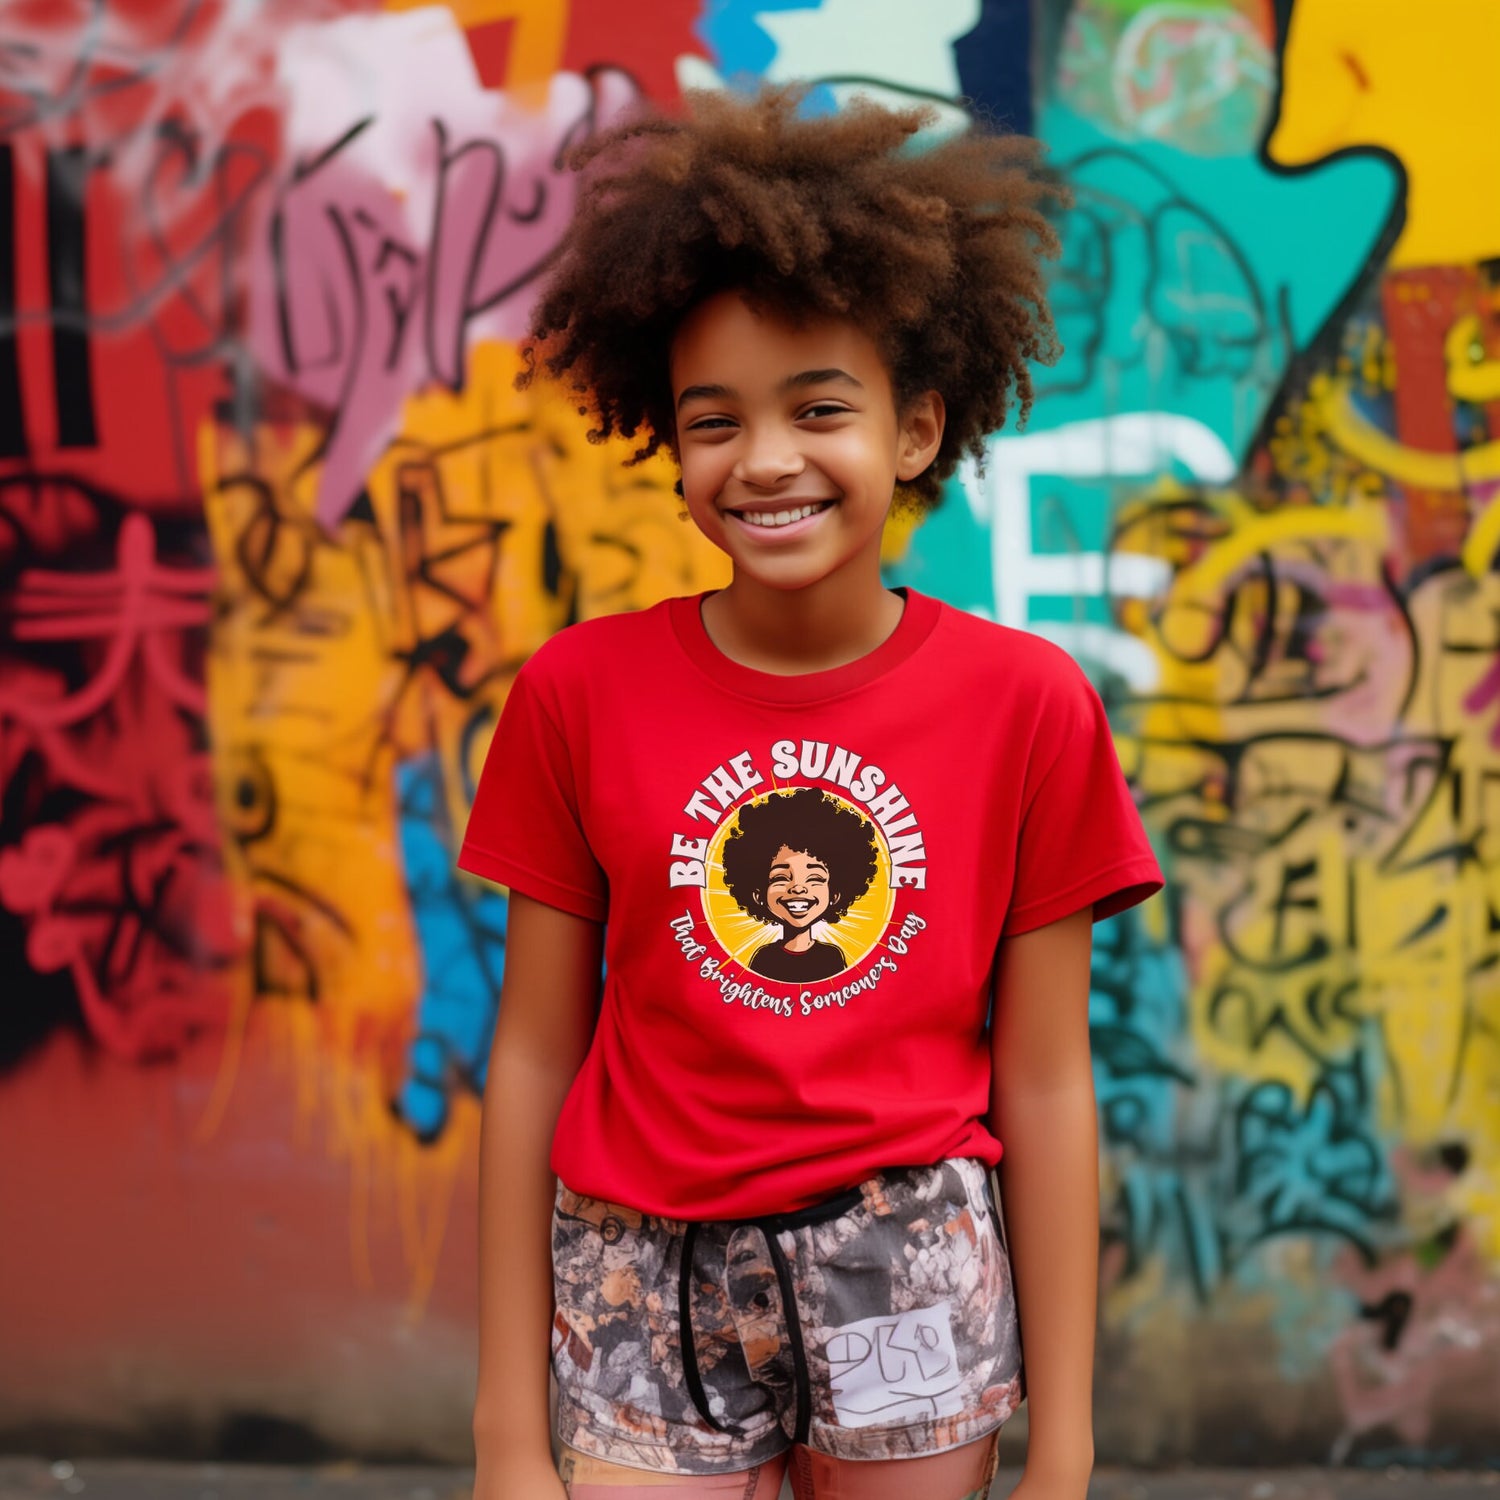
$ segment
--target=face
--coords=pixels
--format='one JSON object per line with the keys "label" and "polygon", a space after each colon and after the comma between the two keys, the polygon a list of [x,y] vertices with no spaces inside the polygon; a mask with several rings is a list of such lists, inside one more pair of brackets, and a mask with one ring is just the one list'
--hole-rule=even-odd
{"label": "face", "polygon": [[783,923],[790,930],[805,930],[820,918],[830,905],[829,872],[826,865],[813,855],[783,846],[774,856],[770,870],[766,895],[766,904],[771,917]]}
{"label": "face", "polygon": [[807,588],[854,566],[878,570],[880,536],[896,482],[917,477],[935,458],[942,434],[942,402],[932,391],[899,417],[886,364],[875,342],[850,321],[820,318],[800,325],[753,312],[735,292],[725,292],[703,302],[686,316],[673,342],[670,366],[686,507],[702,531],[733,559],[737,573],[783,591]]}

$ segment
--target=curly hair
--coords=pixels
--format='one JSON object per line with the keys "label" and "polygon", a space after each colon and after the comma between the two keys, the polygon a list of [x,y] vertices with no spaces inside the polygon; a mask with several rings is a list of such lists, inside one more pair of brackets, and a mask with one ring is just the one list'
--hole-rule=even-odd
{"label": "curly hair", "polygon": [[814,856],[826,865],[829,871],[830,903],[821,920],[835,924],[868,889],[877,871],[877,848],[872,824],[852,806],[815,788],[805,787],[770,795],[741,808],[735,827],[726,838],[722,850],[725,884],[732,898],[750,915],[760,915],[764,908],[754,905],[754,895],[764,895],[773,858],[782,847]]}
{"label": "curly hair", "polygon": [[1033,395],[1028,363],[1054,361],[1059,350],[1046,300],[1042,257],[1057,255],[1058,241],[1043,210],[1049,198],[1065,201],[1064,190],[1038,170],[1039,144],[1026,137],[968,132],[926,149],[903,149],[934,116],[928,107],[891,110],[862,100],[833,116],[799,117],[805,87],[787,85],[746,98],[711,92],[688,92],[682,119],[651,114],[603,133],[575,149],[572,162],[583,172],[577,207],[533,316],[520,384],[530,383],[539,363],[569,387],[598,421],[590,439],[643,438],[631,463],[676,446],[668,360],[674,332],[688,309],[719,291],[735,289],[754,307],[793,319],[830,315],[853,320],[876,340],[888,365],[898,410],[929,388],[940,391],[948,413],[941,447],[931,466],[907,487],[928,508],[966,453],[982,461],[985,435],[1003,425],[1014,394],[1024,423]]}

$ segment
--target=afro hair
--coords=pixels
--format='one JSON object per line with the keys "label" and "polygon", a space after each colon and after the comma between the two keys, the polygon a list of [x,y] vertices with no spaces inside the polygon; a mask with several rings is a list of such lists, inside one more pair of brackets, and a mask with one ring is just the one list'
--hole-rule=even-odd
{"label": "afro hair", "polygon": [[1003,425],[1014,396],[1023,422],[1033,399],[1029,363],[1051,363],[1059,352],[1047,303],[1042,260],[1059,249],[1043,207],[1065,194],[1037,168],[1039,146],[1027,137],[970,132],[921,148],[911,138],[935,117],[928,108],[892,110],[861,100],[834,116],[800,116],[805,88],[766,88],[754,97],[690,91],[682,118],[650,114],[602,133],[573,152],[582,175],[576,211],[533,315],[523,386],[541,366],[572,389],[598,421],[591,438],[641,438],[634,462],[675,446],[668,356],[675,331],[688,309],[719,291],[736,289],[754,306],[795,320],[827,315],[851,319],[875,338],[889,367],[898,410],[929,388],[939,391],[946,405],[945,436],[933,464],[907,486],[921,506],[931,506],[966,453],[981,461],[985,436]]}
{"label": "afro hair", "polygon": [[731,896],[747,914],[765,918],[764,896],[773,859],[782,847],[812,855],[828,868],[830,904],[820,920],[837,923],[867,891],[877,872],[877,849],[873,827],[861,813],[838,798],[814,788],[804,787],[775,793],[741,808],[736,825],[726,838],[721,852],[726,885]]}

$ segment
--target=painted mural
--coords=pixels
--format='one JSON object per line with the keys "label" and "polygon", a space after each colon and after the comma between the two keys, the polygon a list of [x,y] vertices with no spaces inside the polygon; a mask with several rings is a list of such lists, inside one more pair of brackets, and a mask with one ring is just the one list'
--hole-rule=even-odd
{"label": "painted mural", "polygon": [[0,1083],[0,1201],[36,1205],[1,1253],[0,1299],[27,1352],[25,1392],[0,1383],[16,1431],[96,1431],[99,1443],[266,1451],[268,1433],[363,1451],[462,1455],[471,1364],[474,1144],[504,952],[504,894],[456,874],[452,860],[489,734],[518,664],[567,623],[719,582],[720,561],[680,519],[667,462],[627,470],[555,391],[512,388],[527,306],[571,209],[563,152],[644,97],[672,108],[683,90],[807,78],[823,111],[860,93],[936,104],[940,130],[1001,126],[1040,134],[1073,191],[1053,292],[1066,357],[1043,376],[1029,429],[1000,435],[921,528],[888,538],[890,577],[1066,645],[1105,693],[1125,765],[1170,878],[1167,896],[1100,928],[1091,1015],[1106,1157],[1100,1456],[1500,1464],[1500,208],[1500,140],[1487,117],[1500,23],[1490,2],[1170,0],[659,0],[640,8],[587,0],[35,1],[0,20]]}

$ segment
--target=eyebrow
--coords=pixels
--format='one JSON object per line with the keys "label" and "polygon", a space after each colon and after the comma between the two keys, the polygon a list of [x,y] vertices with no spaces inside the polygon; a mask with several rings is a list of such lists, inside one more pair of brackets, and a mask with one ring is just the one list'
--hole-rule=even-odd
{"label": "eyebrow", "polygon": [[[788,377],[779,383],[778,392],[782,393],[810,386],[835,383],[846,383],[862,390],[863,384],[849,373],[837,367],[830,367],[803,371]],[[686,387],[678,397],[677,406],[678,410],[691,399],[715,399],[734,396],[738,394],[733,388],[720,384],[700,384]]]}
{"label": "eyebrow", "polygon": [[[822,870],[825,874],[829,871],[827,865],[815,857],[811,857],[809,861],[809,870],[815,869]],[[773,875],[780,870],[789,872],[791,867],[786,861],[772,865],[769,873]]]}

